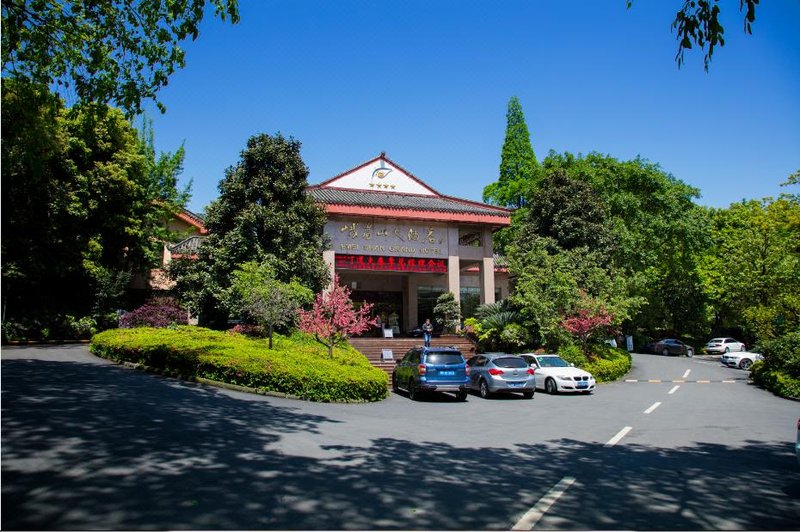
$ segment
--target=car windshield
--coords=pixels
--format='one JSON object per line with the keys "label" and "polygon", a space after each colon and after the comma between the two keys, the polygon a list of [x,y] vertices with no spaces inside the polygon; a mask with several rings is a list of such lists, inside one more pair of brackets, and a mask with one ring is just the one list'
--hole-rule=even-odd
{"label": "car windshield", "polygon": [[523,358],[517,357],[503,357],[494,359],[493,362],[496,366],[506,368],[527,368],[528,365]]}
{"label": "car windshield", "polygon": [[709,343],[720,343],[724,340],[721,338],[716,338],[709,340]]}
{"label": "car windshield", "polygon": [[463,363],[462,356],[456,353],[429,353],[427,356],[427,363],[432,364],[459,364]]}
{"label": "car windshield", "polygon": [[538,359],[540,366],[545,367],[569,367],[569,363],[559,357],[540,357]]}

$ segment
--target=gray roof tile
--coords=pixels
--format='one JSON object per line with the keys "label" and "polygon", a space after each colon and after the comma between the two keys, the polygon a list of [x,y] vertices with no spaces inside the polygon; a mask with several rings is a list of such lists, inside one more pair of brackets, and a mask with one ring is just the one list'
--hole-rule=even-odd
{"label": "gray roof tile", "polygon": [[380,207],[392,209],[406,209],[424,211],[429,211],[486,215],[508,218],[511,213],[505,209],[445,196],[427,196],[365,191],[322,187],[318,188],[312,188],[307,190],[316,201],[328,204],[351,205],[370,207]]}

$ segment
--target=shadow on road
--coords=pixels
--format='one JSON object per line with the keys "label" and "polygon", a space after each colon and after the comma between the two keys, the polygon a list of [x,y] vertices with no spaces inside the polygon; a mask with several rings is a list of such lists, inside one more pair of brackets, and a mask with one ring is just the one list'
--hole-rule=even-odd
{"label": "shadow on road", "polygon": [[701,443],[689,448],[657,449],[629,444],[606,448],[603,444],[562,439],[538,445],[513,441],[511,448],[471,448],[469,432],[480,428],[465,419],[463,445],[419,443],[393,438],[376,439],[367,447],[323,445],[318,456],[289,456],[274,449],[274,444],[290,432],[299,437],[340,421],[325,416],[302,414],[293,401],[241,401],[215,389],[140,374],[112,365],[5,359],[2,363],[2,529],[507,529],[565,475],[577,478],[553,513],[551,525],[572,529],[792,529],[800,522],[798,469],[790,446],[752,441],[741,449]]}

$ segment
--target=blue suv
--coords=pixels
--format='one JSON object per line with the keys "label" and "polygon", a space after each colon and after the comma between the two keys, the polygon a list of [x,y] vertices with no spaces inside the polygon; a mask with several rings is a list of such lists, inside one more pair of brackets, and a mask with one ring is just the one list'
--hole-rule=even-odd
{"label": "blue suv", "polygon": [[408,392],[410,399],[418,400],[420,392],[434,391],[454,393],[459,401],[466,401],[470,384],[469,369],[461,352],[453,347],[415,347],[408,351],[402,359],[398,361],[392,375],[392,391],[404,390]]}

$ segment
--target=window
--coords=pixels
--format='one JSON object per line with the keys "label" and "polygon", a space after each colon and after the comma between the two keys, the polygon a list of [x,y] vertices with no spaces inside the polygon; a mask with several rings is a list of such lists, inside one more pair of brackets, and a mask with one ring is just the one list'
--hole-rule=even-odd
{"label": "window", "polygon": [[475,311],[480,304],[480,288],[476,287],[464,287],[462,286],[460,290],[460,298],[461,314],[464,319],[476,316],[475,315]]}
{"label": "window", "polygon": [[482,247],[482,237],[480,229],[470,228],[459,228],[459,246],[476,247]]}

